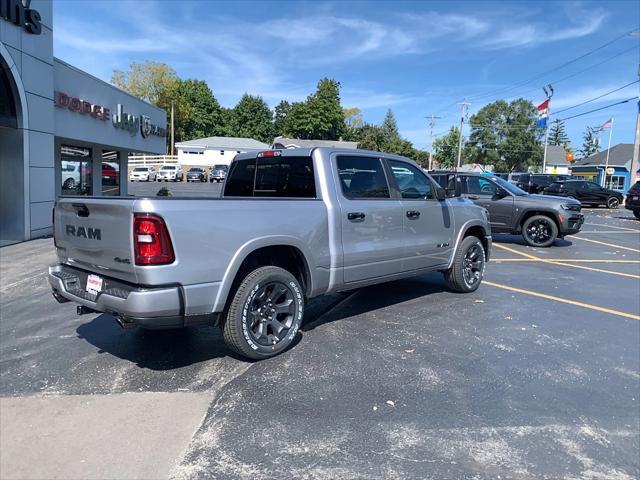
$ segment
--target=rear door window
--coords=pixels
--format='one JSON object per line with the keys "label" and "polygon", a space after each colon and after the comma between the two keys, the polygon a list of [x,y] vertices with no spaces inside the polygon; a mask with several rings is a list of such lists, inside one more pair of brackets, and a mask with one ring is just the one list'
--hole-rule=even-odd
{"label": "rear door window", "polygon": [[381,199],[390,198],[390,192],[382,163],[380,159],[371,157],[349,156],[338,156],[337,161],[338,173],[342,189],[344,196],[350,199]]}

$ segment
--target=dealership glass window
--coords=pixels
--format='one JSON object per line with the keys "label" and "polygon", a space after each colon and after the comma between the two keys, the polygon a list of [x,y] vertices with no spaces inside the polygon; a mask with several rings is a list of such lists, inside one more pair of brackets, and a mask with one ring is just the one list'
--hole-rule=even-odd
{"label": "dealership glass window", "polygon": [[624,190],[625,178],[624,176],[613,175],[611,176],[607,176],[607,181],[606,188],[612,189],[615,190]]}
{"label": "dealership glass window", "polygon": [[102,179],[101,183],[102,187],[102,195],[109,196],[116,196],[120,195],[120,157],[118,151],[108,150],[102,150]]}
{"label": "dealership glass window", "polygon": [[91,149],[87,148],[67,145],[61,145],[61,193],[63,195],[92,195],[92,160]]}

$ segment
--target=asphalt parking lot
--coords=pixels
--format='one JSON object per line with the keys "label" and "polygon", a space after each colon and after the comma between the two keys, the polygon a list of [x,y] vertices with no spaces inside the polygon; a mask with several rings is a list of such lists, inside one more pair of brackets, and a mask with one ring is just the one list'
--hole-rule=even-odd
{"label": "asphalt parking lot", "polygon": [[[283,479],[392,478],[487,479],[503,478],[632,479],[640,477],[640,223],[626,210],[587,209],[583,231],[547,249],[528,248],[518,236],[496,235],[492,260],[488,265],[483,286],[474,294],[460,295],[448,292],[439,273],[312,300],[297,346],[279,357],[252,364],[229,354],[217,329],[203,327],[164,332],[122,331],[107,314],[76,316],[73,303],[58,305],[50,295],[45,274],[47,265],[55,261],[51,238],[0,248],[0,413],[0,478],[164,478]],[[215,184],[168,184],[169,188],[196,195],[216,195],[220,187]],[[129,194],[155,194],[160,184],[130,184]]]}

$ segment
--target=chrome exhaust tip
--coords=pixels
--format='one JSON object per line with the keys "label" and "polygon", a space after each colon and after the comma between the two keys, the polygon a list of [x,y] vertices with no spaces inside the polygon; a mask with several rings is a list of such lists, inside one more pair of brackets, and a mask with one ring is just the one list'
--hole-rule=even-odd
{"label": "chrome exhaust tip", "polygon": [[114,316],[115,319],[118,325],[124,330],[129,330],[134,329],[138,326],[134,323],[127,320],[123,318],[118,316]]}

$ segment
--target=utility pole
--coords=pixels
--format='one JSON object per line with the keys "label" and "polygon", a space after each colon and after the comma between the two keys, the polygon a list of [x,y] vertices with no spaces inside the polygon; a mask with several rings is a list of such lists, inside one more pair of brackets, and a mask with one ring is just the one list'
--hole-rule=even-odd
{"label": "utility pole", "polygon": [[[430,145],[429,149],[428,170],[432,170],[433,166],[432,160],[433,154],[432,156],[433,150],[433,131],[435,124],[435,120],[437,119],[441,119],[442,117],[431,114],[430,117],[429,127],[430,127],[429,138],[429,145]],[[429,117],[425,117],[425,118],[429,118]]]}
{"label": "utility pole", "polygon": [[170,155],[174,155],[174,102],[172,99],[171,103],[170,122]]}
{"label": "utility pole", "polygon": [[[636,178],[637,172],[640,168],[640,95],[639,95],[637,104],[636,123],[635,135],[634,148],[631,166],[630,177],[630,183],[632,186],[635,180],[640,180],[637,176]],[[640,63],[638,66],[638,76],[640,79]]]}
{"label": "utility pole", "polygon": [[459,103],[461,106],[461,116],[459,134],[459,140],[457,160],[456,169],[457,171],[461,166],[462,145],[463,135],[463,131],[462,133],[463,128],[464,120],[467,108],[471,104],[465,101],[464,101]]}
{"label": "utility pole", "polygon": [[546,165],[548,146],[548,141],[550,113],[550,101],[554,94],[554,90],[551,84],[542,87],[547,99],[547,118],[545,124],[545,140],[543,157],[542,174],[544,174],[546,169]]}

